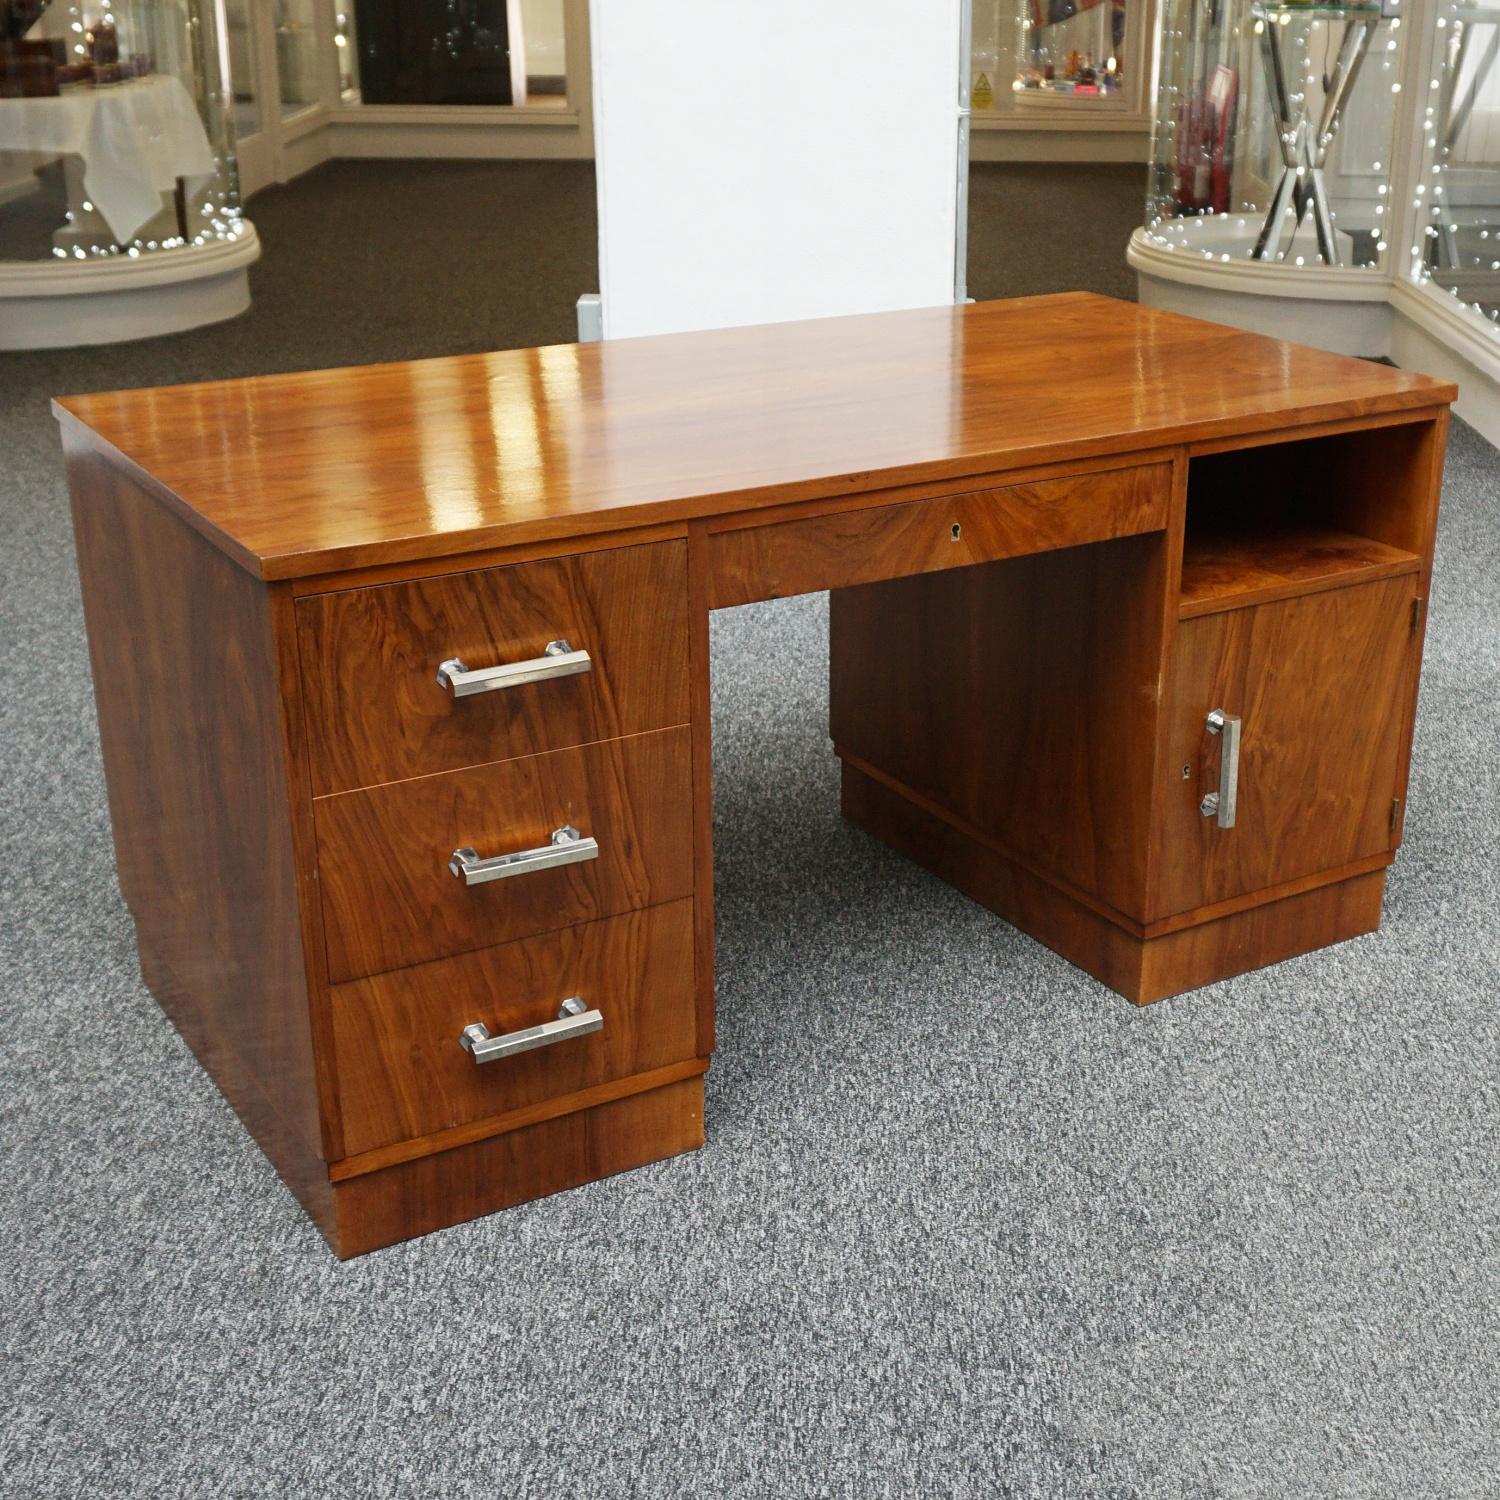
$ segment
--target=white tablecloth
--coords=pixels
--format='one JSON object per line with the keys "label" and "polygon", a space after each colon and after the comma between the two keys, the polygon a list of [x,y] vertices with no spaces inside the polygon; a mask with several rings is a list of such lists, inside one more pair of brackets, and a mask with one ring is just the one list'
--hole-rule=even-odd
{"label": "white tablecloth", "polygon": [[161,194],[174,190],[177,178],[211,175],[216,169],[213,151],[191,95],[177,77],[156,76],[105,87],[73,90],[56,97],[0,99],[0,150],[79,154],[84,162],[84,188],[118,240],[127,243],[162,207]]}

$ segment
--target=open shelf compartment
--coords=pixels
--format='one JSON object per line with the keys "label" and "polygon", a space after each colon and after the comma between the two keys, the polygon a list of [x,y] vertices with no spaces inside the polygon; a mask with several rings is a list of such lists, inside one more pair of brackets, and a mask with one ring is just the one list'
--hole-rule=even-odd
{"label": "open shelf compartment", "polygon": [[1191,457],[1189,465],[1188,497],[1179,613],[1187,618],[1420,571],[1426,521],[1425,500],[1426,426],[1415,422]]}

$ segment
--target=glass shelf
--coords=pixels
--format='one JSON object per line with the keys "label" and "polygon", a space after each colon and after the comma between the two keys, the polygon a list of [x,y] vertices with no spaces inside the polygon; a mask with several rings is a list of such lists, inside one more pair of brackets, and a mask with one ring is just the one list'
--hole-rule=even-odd
{"label": "glass shelf", "polygon": [[1275,17],[1279,20],[1286,17],[1336,20],[1359,16],[1381,16],[1382,5],[1369,3],[1333,4],[1320,2],[1315,4],[1301,4],[1294,0],[1282,0],[1282,3],[1254,3],[1251,8],[1251,14],[1256,17]]}

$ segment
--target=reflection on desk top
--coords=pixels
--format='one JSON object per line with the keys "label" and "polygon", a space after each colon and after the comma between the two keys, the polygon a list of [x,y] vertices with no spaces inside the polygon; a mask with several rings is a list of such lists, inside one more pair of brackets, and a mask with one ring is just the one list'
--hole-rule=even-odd
{"label": "reflection on desk top", "polygon": [[1426,377],[1089,294],[1076,294],[438,359],[68,398],[54,404],[69,443],[117,450],[202,532],[258,576],[275,579],[612,531],[911,483],[990,474],[1044,463],[1449,403],[1455,387]]}

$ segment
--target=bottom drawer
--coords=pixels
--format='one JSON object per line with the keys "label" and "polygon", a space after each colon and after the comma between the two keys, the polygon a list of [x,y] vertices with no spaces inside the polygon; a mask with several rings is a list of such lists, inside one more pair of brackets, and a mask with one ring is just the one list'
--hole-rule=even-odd
{"label": "bottom drawer", "polygon": [[[692,1058],[697,1055],[691,898],[544,935],[334,986],[331,995],[338,1092],[347,1155],[416,1138]],[[495,1038],[557,1019],[561,1002],[575,996],[603,1017],[599,1029],[483,1063],[460,1043],[465,1028],[478,1022]]]}

